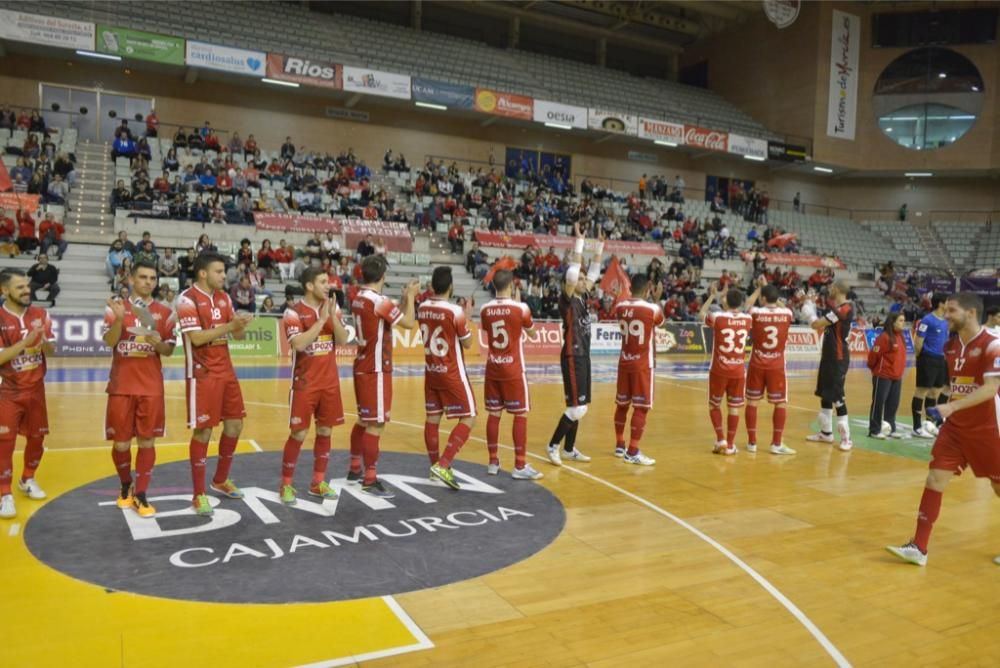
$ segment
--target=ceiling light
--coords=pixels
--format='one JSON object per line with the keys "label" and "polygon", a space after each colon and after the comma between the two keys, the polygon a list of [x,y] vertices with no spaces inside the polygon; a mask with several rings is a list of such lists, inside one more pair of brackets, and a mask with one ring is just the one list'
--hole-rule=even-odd
{"label": "ceiling light", "polygon": [[298,88],[301,84],[294,82],[277,80],[268,78],[262,78],[261,81],[269,84],[290,87]]}
{"label": "ceiling light", "polygon": [[814,171],[825,173],[833,173],[834,170],[829,168],[817,166],[814,166]]}
{"label": "ceiling light", "polygon": [[743,155],[744,159],[756,161],[765,161],[766,159],[767,158],[761,156],[747,155]]}
{"label": "ceiling light", "polygon": [[903,176],[910,177],[932,177],[934,173],[928,172],[906,172]]}
{"label": "ceiling light", "polygon": [[560,124],[556,123],[544,122],[545,127],[566,130],[572,130],[572,126],[568,125]]}
{"label": "ceiling light", "polygon": [[938,78],[943,79],[947,78],[947,74],[943,72],[942,72],[938,74]]}
{"label": "ceiling light", "polygon": [[677,147],[678,145],[677,143],[661,140],[655,140],[654,143],[655,144],[663,146],[672,147]]}
{"label": "ceiling light", "polygon": [[885,131],[890,133],[893,132],[893,128],[891,127],[889,127],[885,129]]}
{"label": "ceiling light", "polygon": [[76,50],[76,54],[78,55],[95,58],[117,61],[121,61],[122,59],[120,56],[108,54],[97,53],[92,51],[82,50]]}
{"label": "ceiling light", "polygon": [[978,86],[973,85],[972,87],[971,85],[971,90],[975,92],[979,92],[979,90],[980,90]]}
{"label": "ceiling light", "polygon": [[447,106],[419,101],[414,104],[419,107],[437,110],[443,111],[447,111]]}

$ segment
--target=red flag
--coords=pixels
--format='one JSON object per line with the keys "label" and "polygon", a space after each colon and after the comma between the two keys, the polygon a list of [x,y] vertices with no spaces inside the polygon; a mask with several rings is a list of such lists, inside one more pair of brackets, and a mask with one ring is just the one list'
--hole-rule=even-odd
{"label": "red flag", "polygon": [[797,233],[786,233],[774,237],[768,242],[768,246],[773,248],[776,247],[784,249],[787,245],[798,238]]}
{"label": "red flag", "polygon": [[4,192],[12,190],[13,185],[6,166],[0,159],[0,192]]}
{"label": "red flag", "polygon": [[622,267],[618,260],[617,256],[612,256],[607,269],[599,284],[604,293],[614,295],[617,301],[630,295],[631,283],[629,276]]}
{"label": "red flag", "polygon": [[483,280],[483,284],[487,285],[491,283],[496,272],[503,269],[512,270],[518,266],[517,260],[510,256],[503,256],[493,264],[491,268]]}

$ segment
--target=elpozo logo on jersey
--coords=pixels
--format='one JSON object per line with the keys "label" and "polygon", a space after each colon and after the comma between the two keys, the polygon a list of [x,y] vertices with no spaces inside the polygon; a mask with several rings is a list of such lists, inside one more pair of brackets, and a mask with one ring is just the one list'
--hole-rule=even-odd
{"label": "elpozo logo on jersey", "polygon": [[[26,524],[24,542],[35,557],[58,571],[105,588],[174,599],[215,602],[268,603],[333,601],[396,594],[473,578],[519,562],[547,546],[563,529],[566,514],[560,501],[543,487],[501,475],[487,476],[483,465],[456,462],[455,470],[462,489],[457,492],[427,479],[428,462],[424,455],[385,452],[379,460],[380,480],[397,494],[391,501],[364,494],[358,486],[337,478],[329,482],[339,491],[339,500],[321,500],[306,495],[311,467],[308,451],[299,459],[300,493],[296,506],[283,506],[277,492],[282,460],[280,451],[238,456],[232,474],[243,485],[244,499],[212,499],[213,517],[197,517],[190,508],[190,469],[187,460],[156,467],[148,498],[158,511],[155,518],[143,519],[131,510],[118,509],[114,500],[119,484],[116,475],[84,485],[47,502]],[[346,452],[335,452],[330,462],[330,475],[342,475],[347,469]]]}

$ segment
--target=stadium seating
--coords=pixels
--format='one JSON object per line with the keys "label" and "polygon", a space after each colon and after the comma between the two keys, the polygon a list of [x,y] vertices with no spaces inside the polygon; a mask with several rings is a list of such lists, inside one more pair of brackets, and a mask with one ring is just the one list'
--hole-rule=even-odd
{"label": "stadium seating", "polygon": [[981,223],[953,222],[939,222],[935,221],[932,226],[948,253],[955,267],[962,269],[967,268],[974,268],[977,244],[985,225]]}

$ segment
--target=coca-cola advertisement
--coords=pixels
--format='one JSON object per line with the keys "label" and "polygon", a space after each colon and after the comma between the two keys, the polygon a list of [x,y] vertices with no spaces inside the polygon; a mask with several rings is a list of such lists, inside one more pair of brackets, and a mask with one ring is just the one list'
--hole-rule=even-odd
{"label": "coca-cola advertisement", "polygon": [[707,150],[722,152],[728,152],[728,142],[729,136],[727,132],[712,130],[690,125],[685,125],[685,131],[684,136],[685,144]]}

